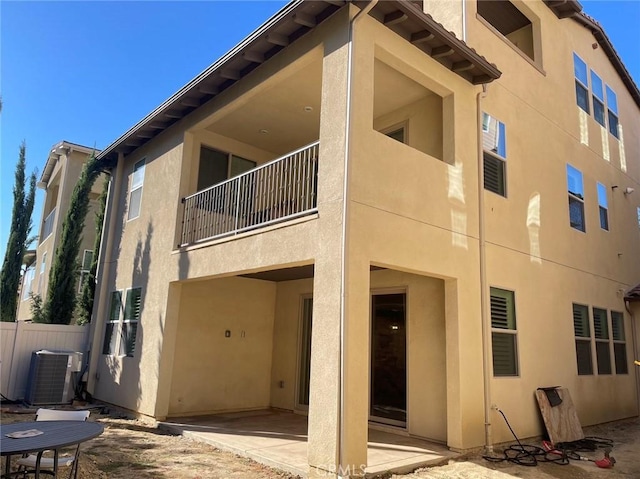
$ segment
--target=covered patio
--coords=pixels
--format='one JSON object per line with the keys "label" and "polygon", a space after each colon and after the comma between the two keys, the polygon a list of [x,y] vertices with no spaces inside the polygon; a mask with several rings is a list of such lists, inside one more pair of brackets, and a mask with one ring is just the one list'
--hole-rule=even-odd
{"label": "covered patio", "polygon": [[[210,444],[222,450],[233,452],[269,466],[284,470],[307,478],[307,451],[308,429],[306,416],[279,410],[264,410],[170,419],[158,424],[162,429]],[[441,464],[457,455],[448,450],[445,446],[408,436],[370,428],[368,442],[368,464],[366,471],[368,476],[388,472],[407,473],[421,466]]]}

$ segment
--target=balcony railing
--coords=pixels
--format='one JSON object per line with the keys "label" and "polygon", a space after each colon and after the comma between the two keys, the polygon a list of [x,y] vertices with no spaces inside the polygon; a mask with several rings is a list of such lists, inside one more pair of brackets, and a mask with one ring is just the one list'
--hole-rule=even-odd
{"label": "balcony railing", "polygon": [[41,243],[47,238],[51,235],[53,228],[55,217],[56,212],[56,208],[54,208],[45,219],[43,223],[39,242]]}
{"label": "balcony railing", "polygon": [[238,233],[313,213],[317,206],[317,176],[319,141],[223,182],[184,198],[182,201],[184,205],[181,241],[181,247],[204,240]]}

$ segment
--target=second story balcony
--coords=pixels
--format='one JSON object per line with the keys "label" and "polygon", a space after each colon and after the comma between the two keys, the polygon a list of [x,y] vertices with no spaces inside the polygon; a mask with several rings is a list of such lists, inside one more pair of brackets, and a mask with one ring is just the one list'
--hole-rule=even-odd
{"label": "second story balcony", "polygon": [[43,222],[39,242],[41,243],[45,240],[51,235],[53,231],[53,227],[56,215],[56,208],[54,208],[48,215]]}
{"label": "second story balcony", "polygon": [[183,198],[183,216],[180,246],[185,246],[207,240],[232,235],[314,213],[317,207],[317,181],[319,141],[309,145],[239,175]]}

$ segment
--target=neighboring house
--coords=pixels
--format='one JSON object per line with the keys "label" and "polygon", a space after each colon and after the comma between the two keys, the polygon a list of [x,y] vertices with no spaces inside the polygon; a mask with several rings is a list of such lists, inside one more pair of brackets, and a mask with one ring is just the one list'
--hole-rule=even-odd
{"label": "neighboring house", "polygon": [[[38,241],[35,260],[25,270],[18,309],[17,320],[31,320],[31,294],[37,294],[46,299],[50,269],[55,255],[55,251],[59,244],[62,231],[62,225],[70,204],[72,193],[87,160],[97,150],[65,141],[61,141],[52,147],[37,186],[45,190],[41,222],[34,222],[33,232],[38,235]],[[80,291],[80,279],[88,270],[92,260],[96,229],[94,220],[98,205],[98,199],[103,187],[103,181],[100,176],[91,189],[89,210],[85,222],[78,259],[79,266],[78,291]]]}
{"label": "neighboring house", "polygon": [[520,437],[542,434],[534,390],[559,385],[569,388],[583,426],[638,415],[637,378],[631,362],[639,341],[624,301],[624,292],[640,281],[638,206],[640,202],[640,94],[600,26],[581,13],[578,2],[388,1],[355,4],[338,1],[294,1],[104,150],[99,158],[117,158],[109,195],[94,320],[89,391],[97,398],[158,419],[273,407],[308,414],[309,464],[319,469],[367,463],[367,425],[377,424],[463,450],[512,439],[494,405],[516,420]]}

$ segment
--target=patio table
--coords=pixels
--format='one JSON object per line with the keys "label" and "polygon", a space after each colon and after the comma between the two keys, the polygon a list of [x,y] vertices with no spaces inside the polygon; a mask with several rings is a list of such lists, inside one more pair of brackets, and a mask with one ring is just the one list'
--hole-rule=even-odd
{"label": "patio table", "polygon": [[[11,472],[11,456],[32,453],[37,453],[38,458],[35,472],[35,479],[39,478],[40,473],[53,475],[57,479],[57,472],[58,452],[60,448],[79,444],[102,434],[104,428],[100,423],[81,421],[36,421],[32,422],[20,422],[9,424],[0,424],[0,450],[1,456],[6,456],[5,471],[0,477],[3,479],[12,477],[21,474],[16,472]],[[54,471],[40,471],[40,461],[44,450],[52,450],[54,454]],[[31,430],[37,430],[43,433],[29,437],[15,438],[7,437],[7,434]]]}

